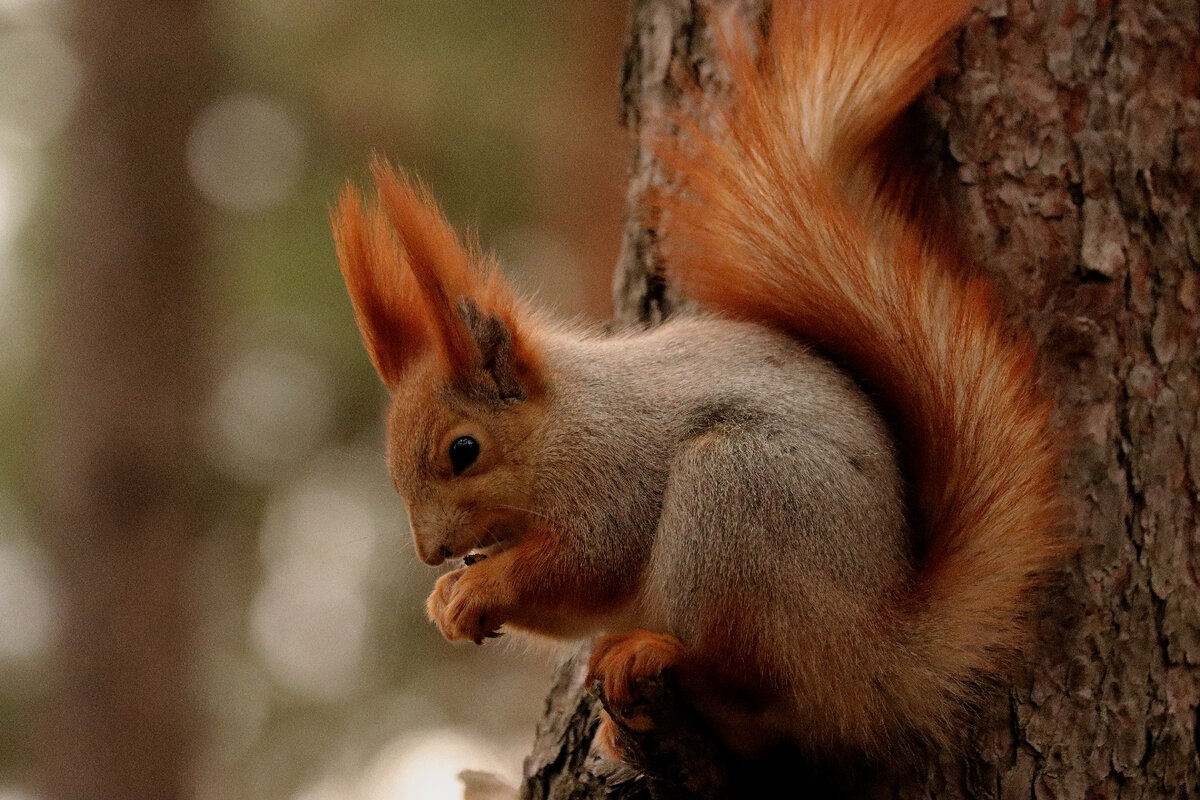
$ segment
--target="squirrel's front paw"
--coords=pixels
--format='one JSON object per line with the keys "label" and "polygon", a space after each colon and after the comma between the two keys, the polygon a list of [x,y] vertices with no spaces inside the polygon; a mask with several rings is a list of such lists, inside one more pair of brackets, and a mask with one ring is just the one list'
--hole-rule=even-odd
{"label": "squirrel's front paw", "polygon": [[479,565],[461,568],[440,577],[426,603],[427,615],[437,626],[444,637],[450,641],[472,641],[477,644],[482,644],[483,639],[500,635],[497,630],[505,620],[504,606],[494,581],[488,579]]}

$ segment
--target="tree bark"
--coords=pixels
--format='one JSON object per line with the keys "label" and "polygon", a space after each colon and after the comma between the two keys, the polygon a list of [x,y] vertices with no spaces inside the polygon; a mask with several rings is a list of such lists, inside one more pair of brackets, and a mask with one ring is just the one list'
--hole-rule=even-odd
{"label": "tree bark", "polygon": [[[1195,0],[1078,3],[1070,0],[992,0],[972,14],[916,114],[918,154],[950,208],[968,253],[992,275],[1011,314],[1028,327],[1041,347],[1041,382],[1056,399],[1055,426],[1065,441],[1064,485],[1080,550],[1046,592],[1033,641],[1014,677],[980,710],[960,750],[928,753],[915,767],[879,772],[836,790],[838,797],[959,798],[1184,798],[1200,796],[1200,494],[1200,210],[1200,4]],[[754,0],[634,0],[623,88],[635,160],[627,208],[636,213],[649,187],[669,191],[665,171],[645,146],[678,100],[679,76],[686,75],[719,96],[721,80],[709,23],[717,13],[735,13],[746,26],[759,24],[762,6]],[[600,760],[584,758],[596,720],[595,701],[582,691],[579,661],[562,672],[526,771],[525,796],[535,798],[651,797],[654,774],[609,783]],[[663,280],[657,239],[641,214],[630,213],[616,283],[617,319],[626,324],[655,324],[681,301]],[[829,792],[787,767],[799,796],[825,796]],[[748,796],[736,785],[720,790],[731,796]]]}
{"label": "tree bark", "polygon": [[205,293],[201,253],[200,205],[186,171],[185,138],[211,82],[210,50],[203,28],[203,3],[180,0],[86,0],[76,5],[76,41],[85,82],[68,152],[46,377],[47,393],[39,455],[40,524],[55,561],[61,589],[59,639],[50,688],[41,708],[35,783],[46,798],[118,798],[168,800],[187,794],[194,722],[186,570],[193,543],[203,524],[198,420],[207,373],[202,322]]}

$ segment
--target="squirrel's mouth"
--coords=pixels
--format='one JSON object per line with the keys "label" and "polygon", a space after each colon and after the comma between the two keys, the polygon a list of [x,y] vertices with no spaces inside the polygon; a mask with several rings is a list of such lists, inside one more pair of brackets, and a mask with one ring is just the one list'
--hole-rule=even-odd
{"label": "squirrel's mouth", "polygon": [[473,548],[463,555],[462,558],[464,565],[470,566],[502,551],[508,547],[508,540],[502,539],[484,547],[479,547]]}
{"label": "squirrel's mouth", "polygon": [[525,529],[518,527],[502,524],[489,527],[480,539],[488,544],[474,546],[461,556],[464,564],[468,566],[500,553],[516,545],[524,537]]}

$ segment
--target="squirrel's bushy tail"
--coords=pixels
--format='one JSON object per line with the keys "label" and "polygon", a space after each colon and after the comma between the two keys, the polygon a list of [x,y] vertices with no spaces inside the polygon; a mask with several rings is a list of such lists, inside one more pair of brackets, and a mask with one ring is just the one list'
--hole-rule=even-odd
{"label": "squirrel's bushy tail", "polygon": [[950,256],[953,251],[903,209],[881,137],[933,75],[940,43],[970,9],[960,0],[870,0],[837,2],[776,0],[769,35],[757,60],[745,46],[723,48],[733,79],[731,110],[715,112],[715,133],[683,120],[684,136],[659,148],[680,179],[681,192],[655,199],[666,235],[669,271],[689,295],[711,309],[780,327],[825,352],[857,378],[878,401],[894,430],[905,467],[915,539],[916,571],[894,654],[880,654],[894,671],[886,702],[896,719],[913,721],[935,738],[976,686],[1020,641],[1022,621],[1036,578],[1065,553],[1058,524],[1056,449],[1047,428],[1048,403],[1034,389],[1034,356],[1030,345],[1006,327],[987,282]]}

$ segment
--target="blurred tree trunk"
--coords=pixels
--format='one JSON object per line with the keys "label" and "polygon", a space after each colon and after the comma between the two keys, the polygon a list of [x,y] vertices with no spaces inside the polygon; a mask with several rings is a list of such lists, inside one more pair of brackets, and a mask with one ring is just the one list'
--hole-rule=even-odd
{"label": "blurred tree trunk", "polygon": [[[1043,605],[1038,636],[1009,688],[982,710],[960,753],[930,753],[914,772],[869,776],[836,795],[917,798],[1183,798],[1200,796],[1200,585],[1200,413],[1200,103],[1200,9],[1196,0],[1082,4],[1071,1],[992,0],[971,17],[919,113],[921,155],[961,227],[966,248],[993,276],[1013,315],[1029,326],[1042,348],[1042,380],[1059,399],[1055,420],[1066,441],[1065,484],[1081,549]],[[708,88],[719,74],[706,22],[717,7],[755,25],[762,5],[754,0],[637,0],[634,4],[624,87],[635,158],[628,208],[665,175],[645,146],[676,97],[677,75],[690,74]],[[563,670],[527,768],[526,796],[540,798],[647,797],[648,781],[627,775],[607,776],[587,752],[595,725],[594,703],[581,689],[578,661]],[[656,322],[679,302],[661,279],[655,235],[631,216],[617,278],[618,315],[624,322]],[[788,785],[800,796],[826,796],[787,764]],[[672,796],[670,769],[664,768],[658,796]],[[732,784],[728,796],[751,796]]]}
{"label": "blurred tree trunk", "polygon": [[184,0],[82,0],[72,8],[84,84],[63,173],[64,198],[47,357],[47,389],[39,457],[42,530],[53,552],[62,589],[59,642],[37,741],[37,788],[48,798],[107,798],[168,800],[186,795],[194,720],[186,578],[187,562],[202,524],[196,421],[207,376],[202,321],[205,306],[200,238],[200,205],[187,174],[184,142],[210,80],[210,50],[202,25],[203,3]]}
{"label": "blurred tree trunk", "polygon": [[559,87],[553,107],[541,112],[553,116],[555,123],[541,126],[549,140],[540,142],[536,162],[538,215],[569,244],[578,261],[576,273],[582,277],[580,292],[582,311],[599,320],[609,313],[607,278],[617,250],[622,221],[622,195],[620,187],[629,169],[623,134],[616,116],[617,98],[612,78],[621,61],[621,43],[625,22],[623,2],[586,2],[582,3],[553,3],[546,6],[550,34],[560,41],[564,63],[554,76]]}

